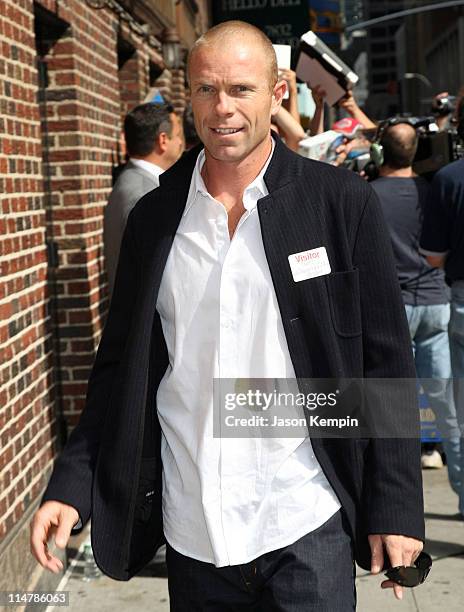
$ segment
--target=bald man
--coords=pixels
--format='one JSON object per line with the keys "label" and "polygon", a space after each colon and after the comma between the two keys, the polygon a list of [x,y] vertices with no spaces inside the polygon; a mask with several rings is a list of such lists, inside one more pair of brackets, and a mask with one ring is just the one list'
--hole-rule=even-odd
{"label": "bald man", "polygon": [[[401,377],[414,375],[407,325],[397,286],[390,245],[377,200],[369,186],[353,174],[299,157],[270,134],[271,118],[278,112],[287,84],[277,79],[276,58],[270,42],[258,29],[241,22],[227,22],[213,28],[197,41],[190,53],[188,69],[192,107],[201,144],[160,177],[160,187],[141,198],[127,220],[110,311],[91,375],[86,406],[80,421],[57,463],[31,528],[31,547],[40,564],[55,572],[61,565],[45,544],[52,533],[58,546],[65,546],[70,533],[92,518],[92,541],[96,561],[106,575],[127,581],[148,563],[160,545],[166,541],[170,604],[173,611],[277,610],[331,612],[353,610],[356,604],[354,557],[364,567],[378,573],[384,564],[409,565],[420,552],[424,535],[419,440],[327,439],[309,437],[307,427],[286,437],[281,429],[266,438],[240,428],[230,437],[214,435],[213,421],[219,417],[215,380],[242,390],[258,378],[284,388],[296,378]],[[403,407],[418,424],[416,406]],[[383,587],[393,587],[400,598],[402,587],[385,580]]]}

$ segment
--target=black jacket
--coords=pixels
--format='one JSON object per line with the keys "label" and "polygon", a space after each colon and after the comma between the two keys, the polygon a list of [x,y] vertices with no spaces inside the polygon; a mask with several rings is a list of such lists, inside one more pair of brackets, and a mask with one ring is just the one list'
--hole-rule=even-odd
{"label": "black jacket", "polygon": [[[155,306],[163,271],[187,198],[191,177],[199,149],[195,148],[160,177],[161,186],[145,195],[130,213],[122,244],[111,306],[88,385],[87,402],[79,422],[57,460],[42,501],[59,500],[76,507],[84,523],[92,516],[92,542],[96,561],[104,573],[116,579],[128,580],[150,561],[163,541],[161,502],[161,433],[156,410],[156,391],[168,364],[166,345]],[[274,154],[264,177],[269,193],[257,203],[265,251],[276,293],[289,350],[297,377],[330,378],[334,377],[415,378],[415,373],[408,329],[393,261],[389,237],[376,196],[370,186],[353,173],[292,154],[277,138]],[[314,453],[347,514],[355,545],[356,559],[363,568],[370,568],[369,533],[394,533],[424,539],[423,505],[419,439],[312,439]],[[288,255],[325,245],[332,270],[331,274],[295,283],[287,260]],[[406,408],[418,422],[418,408],[412,401]]]}

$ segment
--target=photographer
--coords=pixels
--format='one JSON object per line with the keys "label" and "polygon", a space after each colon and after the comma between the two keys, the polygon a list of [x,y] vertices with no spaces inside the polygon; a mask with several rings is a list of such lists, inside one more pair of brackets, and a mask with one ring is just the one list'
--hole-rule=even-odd
{"label": "photographer", "polygon": [[[379,143],[382,149],[383,159],[378,179],[370,183],[378,195],[390,230],[393,249],[415,355],[416,370],[436,417],[438,426],[444,439],[443,443],[448,459],[448,473],[453,488],[458,487],[459,438],[450,383],[451,369],[448,336],[450,309],[446,286],[443,272],[432,267],[418,251],[423,212],[429,188],[428,181],[414,173],[412,165],[417,150],[418,136],[415,128],[407,122],[391,120],[381,132]],[[438,468],[443,466],[440,454],[435,448],[425,446],[422,458],[422,466],[428,468]]]}
{"label": "photographer", "polygon": [[[464,158],[443,167],[434,177],[425,209],[424,223],[420,243],[422,252],[432,266],[444,268],[447,280],[451,287],[451,315],[449,331],[452,366],[457,415],[461,433],[461,474],[464,474],[464,307]],[[457,108],[458,134],[460,140],[464,142],[464,98],[461,98]],[[464,519],[464,479],[461,478],[461,485],[459,493],[459,513]]]}

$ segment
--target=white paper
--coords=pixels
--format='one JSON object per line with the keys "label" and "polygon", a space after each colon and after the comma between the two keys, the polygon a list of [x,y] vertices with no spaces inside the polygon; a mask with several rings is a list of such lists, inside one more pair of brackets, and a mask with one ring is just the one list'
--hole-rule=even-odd
{"label": "white paper", "polygon": [[298,153],[304,157],[317,160],[331,163],[332,159],[332,156],[328,151],[333,149],[333,143],[341,136],[337,131],[330,130],[323,133],[310,137],[304,139],[299,142],[299,146]]}
{"label": "white paper", "polygon": [[291,63],[291,45],[274,44],[273,46],[276,54],[277,60],[278,69],[290,69]]}
{"label": "white paper", "polygon": [[[291,65],[291,45],[275,44],[273,45],[276,55],[277,61],[277,65],[279,70],[284,69],[290,69]],[[288,88],[284,95],[284,99],[288,99],[289,97]]]}

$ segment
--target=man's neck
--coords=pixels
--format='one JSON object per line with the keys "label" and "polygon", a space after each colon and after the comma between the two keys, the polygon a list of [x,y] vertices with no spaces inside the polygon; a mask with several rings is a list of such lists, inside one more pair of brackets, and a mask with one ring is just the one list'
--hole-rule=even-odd
{"label": "man's neck", "polygon": [[152,164],[157,166],[162,169],[165,170],[169,167],[165,162],[162,157],[156,154],[151,154],[149,155],[144,157],[136,156],[130,156],[131,159],[144,161]]}
{"label": "man's neck", "polygon": [[235,204],[233,202],[241,203],[244,190],[258,175],[267,161],[272,150],[272,141],[270,137],[262,143],[249,155],[244,159],[238,162],[228,162],[215,159],[205,149],[205,162],[202,171],[202,176],[209,193],[215,198],[223,203],[227,209]]}
{"label": "man's neck", "polygon": [[394,177],[411,178],[417,176],[410,165],[408,168],[395,169],[385,165],[381,167],[379,173],[381,177]]}

